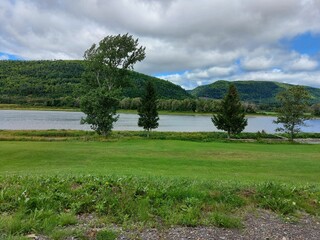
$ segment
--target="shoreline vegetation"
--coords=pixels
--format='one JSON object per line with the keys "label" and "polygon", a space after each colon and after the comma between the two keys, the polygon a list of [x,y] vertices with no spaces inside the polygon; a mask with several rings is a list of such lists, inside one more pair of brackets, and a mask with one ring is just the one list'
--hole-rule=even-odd
{"label": "shoreline vegetation", "polygon": [[[43,111],[63,111],[76,112],[80,112],[81,110],[80,108],[60,107],[38,106],[23,105],[15,104],[0,104],[0,110],[22,110]],[[213,113],[194,112],[186,111],[168,111],[160,110],[158,111],[160,115],[197,115],[212,116]],[[277,116],[277,112],[272,112],[262,111],[264,112],[251,113],[246,114],[246,116]],[[116,112],[121,113],[127,113],[138,114],[137,110],[124,109],[120,109]]]}
{"label": "shoreline vegetation", "polygon": [[[68,239],[72,237],[79,239],[114,239],[125,236],[129,239],[141,238],[141,233],[150,229],[161,231],[183,227],[187,229],[194,227],[208,228],[237,229],[232,231],[246,232],[248,216],[257,218],[262,211],[269,216],[276,215],[283,224],[296,224],[297,229],[301,218],[313,219],[308,228],[317,227],[316,222],[320,222],[320,161],[319,157],[320,145],[289,143],[274,135],[269,135],[264,139],[257,133],[242,133],[232,140],[228,140],[225,133],[174,133],[152,132],[148,140],[145,132],[113,131],[110,137],[102,137],[91,131],[48,130],[46,131],[0,131],[0,216],[0,238],[15,240],[38,239]],[[319,138],[320,134],[313,135]]]}
{"label": "shoreline vegetation", "polygon": [[[0,110],[20,110],[41,111],[58,111],[77,112],[81,112],[81,108],[60,107],[38,106],[25,105],[15,104],[0,104]],[[160,110],[158,111],[159,115],[195,115],[212,116],[213,113],[200,112],[182,111],[170,111]],[[270,116],[275,117],[277,116],[277,112],[267,111],[263,111],[259,112],[259,111],[255,113],[246,113],[246,116]],[[119,113],[123,113],[138,114],[138,110],[126,109],[120,109],[116,111]],[[320,119],[320,117],[318,116],[312,116],[313,119]]]}
{"label": "shoreline vegetation", "polygon": [[[281,143],[298,144],[300,140],[304,140],[308,139],[313,140],[320,140],[320,133],[308,133],[300,132],[294,136],[297,141],[291,142],[293,143],[288,142],[288,134],[284,133],[276,133],[272,134],[259,131],[255,133],[247,132],[242,132],[233,136],[229,139],[225,132],[167,132],[153,131],[150,135],[150,139],[157,140],[176,140],[202,142],[247,142],[268,143],[272,143],[276,144]],[[127,140],[138,139],[146,140],[147,135],[146,131],[113,131],[108,137],[99,135],[93,131],[79,130],[67,130],[63,129],[59,130],[54,129],[44,130],[0,130],[0,141],[11,140],[22,141],[26,140],[37,141],[95,141],[102,142]]]}

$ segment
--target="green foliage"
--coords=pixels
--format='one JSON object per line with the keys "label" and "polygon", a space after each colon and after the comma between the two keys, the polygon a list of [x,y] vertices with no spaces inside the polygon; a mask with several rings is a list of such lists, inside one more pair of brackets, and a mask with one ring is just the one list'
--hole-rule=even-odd
{"label": "green foliage", "polygon": [[118,120],[116,113],[119,101],[118,100],[121,86],[123,86],[127,69],[133,69],[134,63],[142,61],[145,57],[145,47],[138,47],[138,39],[134,40],[132,36],[125,33],[124,35],[108,36],[101,40],[98,47],[95,43],[83,54],[87,62],[87,67],[85,73],[85,81],[83,84],[83,91],[86,92],[84,96],[81,100],[81,109],[87,116],[81,120],[81,123],[86,123],[99,134],[106,136],[110,133],[113,127],[113,123]]}
{"label": "green foliage", "polygon": [[99,89],[95,89],[88,92],[81,100],[81,109],[86,115],[86,117],[81,119],[81,124],[86,124],[84,123],[90,124],[91,129],[95,130],[99,135],[107,136],[111,131],[113,127],[113,123],[117,121],[119,117],[116,113],[117,107],[119,102],[116,95],[112,92],[107,92],[103,90]]}
{"label": "green foliage", "polygon": [[313,106],[311,107],[313,115],[319,117],[320,115],[320,103],[316,103],[318,104],[311,105]]}
{"label": "green foliage", "polygon": [[84,57],[87,62],[86,77],[86,86],[94,89],[99,88],[110,90],[123,86],[126,74],[125,70],[132,69],[134,64],[141,61],[145,58],[145,47],[138,46],[138,39],[133,39],[132,35],[125,34],[120,36],[120,34],[115,36],[110,35],[101,40],[98,46],[94,44],[84,53]]}
{"label": "green foliage", "polygon": [[271,182],[267,182],[267,183],[259,185],[256,196],[256,200],[260,207],[284,214],[291,214],[295,212],[298,208],[297,203],[298,199],[295,192],[295,188],[290,189],[290,187],[284,185],[278,184]]}
{"label": "green foliage", "polygon": [[0,61],[0,102],[3,103],[29,104],[30,105],[59,106],[78,107],[79,105],[78,92],[81,81],[81,76],[84,70],[85,64],[83,61],[73,60],[59,60],[55,61]]}
{"label": "green foliage", "polygon": [[234,85],[230,85],[228,92],[225,96],[221,103],[220,108],[217,115],[213,115],[212,120],[213,124],[219,129],[227,131],[229,137],[234,134],[238,134],[238,133],[242,132],[247,124],[247,120],[245,119],[245,115],[244,110],[241,104],[236,87]]}
{"label": "green foliage", "polygon": [[141,100],[141,105],[138,109],[139,118],[138,121],[138,126],[143,128],[149,132],[152,128],[153,129],[157,128],[159,124],[158,121],[159,119],[157,109],[157,105],[156,100],[157,102],[156,93],[153,84],[150,82],[148,82],[145,89],[145,93]]}
{"label": "green foliage", "polygon": [[[157,102],[157,109],[160,110],[175,112],[188,112],[209,113],[216,112],[218,108],[219,102],[218,100],[202,99],[192,99],[188,98],[190,99],[177,100],[179,99],[158,99]],[[138,109],[141,105],[141,98],[125,98],[120,101],[120,103],[119,107],[122,109],[130,109],[134,110]],[[249,109],[251,105],[250,103],[250,106],[246,109]]]}
{"label": "green foliage", "polygon": [[308,108],[310,97],[309,93],[303,87],[299,86],[293,86],[284,91],[279,93],[277,97],[280,103],[280,107],[278,110],[278,115],[277,120],[273,123],[279,124],[280,122],[284,126],[276,129],[276,130],[285,132],[289,134],[289,138],[292,142],[296,133],[301,132],[299,127],[304,125],[304,121],[310,118],[310,116],[306,115]]}

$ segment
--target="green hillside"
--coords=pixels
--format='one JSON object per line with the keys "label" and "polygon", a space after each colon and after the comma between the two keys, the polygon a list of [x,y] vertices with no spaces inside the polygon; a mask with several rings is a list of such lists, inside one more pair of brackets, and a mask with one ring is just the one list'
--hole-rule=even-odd
{"label": "green hillside", "polygon": [[[80,93],[80,85],[82,80],[82,76],[85,68],[85,62],[80,60],[57,60],[53,61],[0,61],[0,103],[10,103],[23,104],[53,106],[68,106],[73,107],[78,105]],[[182,88],[170,82],[142,74],[132,71],[128,71],[128,76],[129,82],[123,90],[123,97],[140,97],[144,90],[144,86],[147,80],[152,80],[160,98],[165,99],[181,99],[190,98],[190,95]]]}
{"label": "green hillside", "polygon": [[[85,66],[85,61],[77,60],[57,60],[53,61],[0,61],[0,103],[9,103],[48,106],[56,106],[77,107],[79,104],[79,97],[81,96],[80,87]],[[160,99],[175,99],[180,100],[193,97],[217,99],[223,98],[231,82],[221,80],[208,85],[198,87],[188,92],[183,89],[179,86],[167,81],[132,71],[128,71],[128,76],[129,82],[123,90],[123,98],[133,98],[140,97],[143,93],[146,81],[151,80],[154,84]],[[272,106],[276,103],[275,95],[291,85],[276,82],[264,81],[236,81],[234,82],[241,96],[241,100],[258,104]],[[320,88],[305,87],[312,94],[313,103],[320,103]]]}
{"label": "green hillside", "polygon": [[[225,95],[230,84],[233,83],[237,88],[240,95],[242,101],[246,101],[261,104],[273,104],[276,100],[276,95],[280,92],[292,85],[282,83],[266,81],[235,81],[231,82],[222,80],[220,80],[208,85],[200,86],[188,92],[194,96],[202,98],[221,99]],[[316,88],[309,87],[305,87],[310,93],[312,97],[312,102],[320,102],[320,89]]]}

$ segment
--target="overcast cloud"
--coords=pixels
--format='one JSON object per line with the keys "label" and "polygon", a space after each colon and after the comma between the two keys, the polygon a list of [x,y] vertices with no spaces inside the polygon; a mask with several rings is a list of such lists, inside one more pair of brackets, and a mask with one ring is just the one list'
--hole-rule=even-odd
{"label": "overcast cloud", "polygon": [[82,59],[84,51],[107,35],[128,33],[138,37],[141,44],[147,47],[145,60],[135,66],[137,71],[167,79],[188,89],[220,79],[233,80],[266,80],[309,85],[320,87],[320,48],[316,54],[309,55],[289,46],[292,38],[309,32],[311,36],[320,36],[320,0],[227,0],[106,0],[0,0],[0,53],[0,59],[7,59],[10,54],[26,59]]}

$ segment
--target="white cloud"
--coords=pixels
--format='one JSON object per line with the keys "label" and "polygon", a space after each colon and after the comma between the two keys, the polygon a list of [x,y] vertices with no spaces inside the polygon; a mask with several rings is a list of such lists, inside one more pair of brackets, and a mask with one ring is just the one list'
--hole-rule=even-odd
{"label": "white cloud", "polygon": [[316,69],[318,66],[318,62],[314,60],[310,59],[310,57],[305,55],[303,55],[298,58],[299,59],[294,60],[289,68],[295,71],[303,71],[308,70],[310,71]]}
{"label": "white cloud", "polygon": [[163,79],[168,80],[176,84],[178,84],[182,86],[186,89],[191,89],[200,85],[207,84],[211,83],[213,79],[220,79],[225,77],[229,77],[237,68],[236,66],[233,66],[229,67],[210,67],[206,69],[197,69],[193,71],[185,71],[184,73],[180,74],[173,74],[163,75],[157,76]]}
{"label": "white cloud", "polygon": [[[169,80],[188,88],[202,84],[209,83],[219,78],[232,79],[240,79],[246,76],[261,76],[275,79],[278,75],[280,79],[286,78],[290,81],[295,81],[298,71],[309,72],[313,77],[305,73],[300,76],[300,82],[317,84],[318,59],[298,54],[280,45],[279,41],[284,38],[290,38],[305,32],[320,33],[320,5],[318,0],[270,0],[266,1],[246,0],[135,0],[70,0],[66,1],[46,0],[0,0],[0,52],[17,55],[27,59],[81,59],[85,50],[108,34],[129,33],[139,38],[139,42],[147,48],[147,57],[143,62],[136,65],[136,70],[149,74],[157,74],[169,72],[185,72],[181,74],[174,74],[166,76]],[[271,69],[280,69],[280,73],[275,73]]]}
{"label": "white cloud", "polygon": [[260,56],[262,57],[249,58],[249,57],[244,58],[241,62],[241,66],[246,70],[257,70],[268,69],[274,66],[275,64],[272,58],[268,58],[264,56]]}

